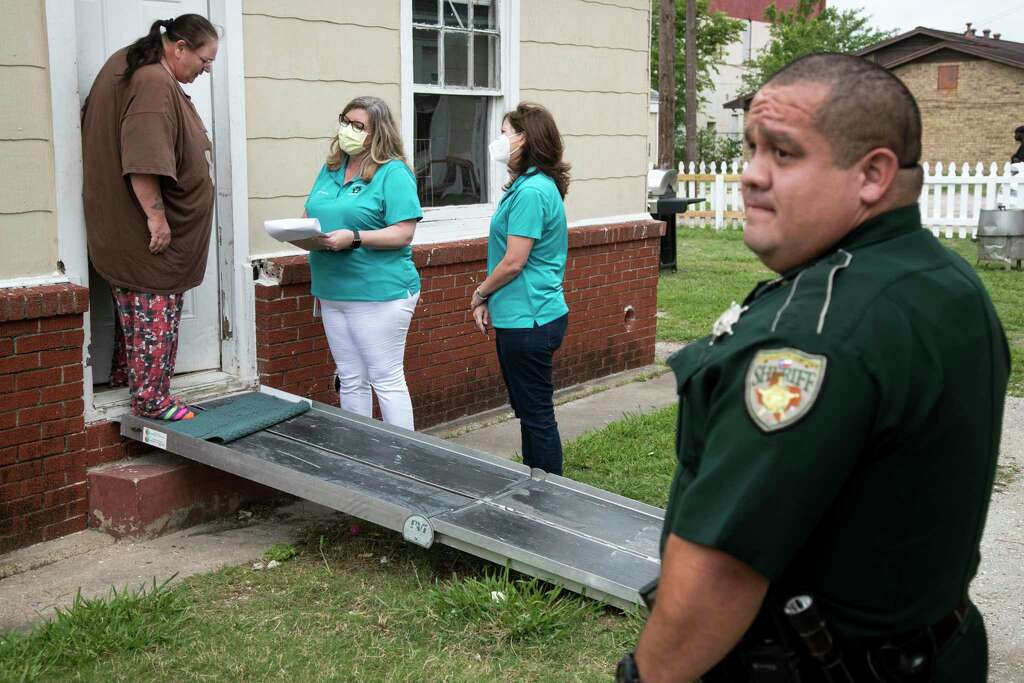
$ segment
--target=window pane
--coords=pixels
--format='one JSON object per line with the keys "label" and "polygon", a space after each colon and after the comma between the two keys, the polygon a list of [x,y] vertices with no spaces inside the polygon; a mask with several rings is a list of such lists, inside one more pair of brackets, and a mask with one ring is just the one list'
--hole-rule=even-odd
{"label": "window pane", "polygon": [[487,123],[490,98],[485,96],[436,95],[416,94],[414,98],[415,123],[413,159],[420,201],[423,207],[478,204],[487,202]]}
{"label": "window pane", "polygon": [[446,26],[470,29],[468,20],[469,10],[469,0],[443,0],[444,4],[443,10],[444,18],[444,22]]}
{"label": "window pane", "polygon": [[499,87],[497,76],[497,52],[498,40],[496,36],[474,35],[474,87],[480,87],[495,88]]}
{"label": "window pane", "polygon": [[438,45],[439,31],[424,29],[414,29],[413,36],[414,82],[424,84],[439,84],[438,51]]}
{"label": "window pane", "polygon": [[940,65],[938,68],[938,81],[937,88],[940,90],[956,90],[958,86],[958,65]]}
{"label": "window pane", "polygon": [[478,29],[497,30],[496,6],[497,0],[474,0],[473,17],[473,26]]}
{"label": "window pane", "polygon": [[446,33],[444,39],[444,85],[459,86],[469,86],[468,75],[469,68],[468,60],[469,34],[461,33]]}
{"label": "window pane", "polygon": [[413,0],[413,23],[419,23],[439,25],[439,4],[438,0]]}

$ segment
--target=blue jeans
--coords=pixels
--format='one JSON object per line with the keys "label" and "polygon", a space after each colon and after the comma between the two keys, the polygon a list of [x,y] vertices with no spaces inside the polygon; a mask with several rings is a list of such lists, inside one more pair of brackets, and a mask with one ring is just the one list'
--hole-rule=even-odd
{"label": "blue jeans", "polygon": [[554,411],[552,369],[554,352],[561,346],[569,320],[567,314],[551,322],[531,328],[495,328],[497,353],[503,377],[508,391],[510,404],[516,416],[520,421],[522,441],[523,464],[561,475],[563,456],[561,442]]}

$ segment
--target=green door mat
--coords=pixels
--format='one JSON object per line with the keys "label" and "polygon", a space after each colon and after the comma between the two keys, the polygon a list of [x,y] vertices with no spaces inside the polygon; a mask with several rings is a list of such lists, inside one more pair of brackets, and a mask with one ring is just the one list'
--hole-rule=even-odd
{"label": "green door mat", "polygon": [[306,412],[310,408],[310,404],[304,400],[297,402],[288,401],[264,394],[252,393],[239,396],[215,407],[196,412],[196,416],[191,420],[162,423],[161,427],[194,437],[220,443],[227,443],[261,430]]}

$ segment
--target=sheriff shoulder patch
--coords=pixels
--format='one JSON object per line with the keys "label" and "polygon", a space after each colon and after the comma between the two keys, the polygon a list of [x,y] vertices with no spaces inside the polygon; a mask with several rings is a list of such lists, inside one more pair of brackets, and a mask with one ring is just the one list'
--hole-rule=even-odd
{"label": "sheriff shoulder patch", "polygon": [[762,431],[771,432],[793,424],[803,417],[810,409],[819,395],[819,390],[824,380],[827,360],[825,356],[810,354],[791,348],[759,350],[747,370],[745,386],[745,400],[748,413]]}

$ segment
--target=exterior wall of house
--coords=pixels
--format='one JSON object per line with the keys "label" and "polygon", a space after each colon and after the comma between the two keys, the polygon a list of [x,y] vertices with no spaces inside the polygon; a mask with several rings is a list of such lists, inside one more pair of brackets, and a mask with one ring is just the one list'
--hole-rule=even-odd
{"label": "exterior wall of house", "polygon": [[[892,70],[908,87],[918,101],[922,116],[923,130],[922,161],[968,164],[997,162],[1001,165],[1009,160],[1018,145],[1013,140],[1013,130],[1022,123],[1020,115],[1024,108],[1024,70],[985,60],[948,60],[929,62],[918,61],[896,67]],[[958,88],[940,91],[938,87],[938,66],[955,63],[959,68]]]}
{"label": "exterior wall of house", "polygon": [[[244,0],[243,15],[251,256],[281,255],[282,246],[263,235],[265,218],[298,215],[335,130],[337,113],[354,95],[371,94],[386,99],[400,118],[400,1],[361,3],[356,25],[348,2]],[[0,553],[82,529],[88,524],[87,468],[139,454],[148,447],[120,438],[116,422],[85,423],[82,352],[89,290],[71,283],[30,287],[0,286]],[[522,0],[521,99],[538,101],[551,108],[563,133],[574,180],[567,203],[570,221],[644,213],[648,146],[648,0],[620,0],[615,4],[591,0]],[[42,0],[0,3],[0,178],[0,280],[54,273],[58,253],[46,27]],[[572,228],[565,288],[571,310],[569,332],[556,359],[556,384],[560,387],[653,362],[660,223],[645,219]],[[413,252],[422,280],[422,297],[409,336],[405,363],[419,428],[502,404],[507,399],[491,341],[474,333],[465,302],[487,269],[485,239],[417,246]],[[286,256],[261,263],[270,276],[255,283],[257,366],[262,383],[335,404],[332,364],[320,321],[313,318],[305,256]]]}
{"label": "exterior wall of house", "polygon": [[[559,388],[654,362],[655,322],[660,237],[665,224],[647,219],[628,223],[577,228],[571,231],[565,287],[570,323],[567,335],[555,359],[555,384]],[[405,367],[418,429],[502,405],[508,401],[492,341],[476,331],[466,302],[486,271],[486,239],[414,246],[414,258],[422,280],[421,297],[408,334]],[[256,284],[257,350],[261,384],[337,405],[337,396],[332,385],[334,367],[320,320],[312,315],[308,263],[304,256],[278,258],[264,268],[268,273]]]}
{"label": "exterior wall of house", "polygon": [[57,229],[47,39],[43,0],[19,0],[0,3],[0,102],[0,197],[0,279],[48,275],[57,273]]}
{"label": "exterior wall of house", "polygon": [[659,151],[658,143],[659,107],[656,95],[656,91],[652,91],[648,119],[648,168],[654,168],[658,165]]}
{"label": "exterior wall of house", "polygon": [[725,103],[745,93],[742,84],[743,75],[749,70],[745,63],[758,55],[770,42],[770,26],[767,22],[746,20],[744,29],[740,39],[726,47],[722,62],[718,67],[718,74],[714,79],[714,87],[711,91],[704,93],[707,102],[698,115],[698,128],[705,128],[713,122],[715,131],[720,135],[738,137],[742,135],[745,113],[741,110],[731,110],[724,107]]}
{"label": "exterior wall of house", "polygon": [[398,0],[359,3],[357,12],[350,3],[315,0],[244,0],[243,11],[245,88],[249,194],[250,252],[257,255],[299,250],[268,238],[262,226],[266,219],[301,215],[304,200],[326,156],[330,139],[337,129],[337,116],[348,101],[359,95],[375,95],[387,101],[396,120],[400,121],[401,66],[399,41],[400,7]]}
{"label": "exterior wall of house", "polygon": [[88,289],[73,284],[56,284],[25,288],[0,288],[0,553],[84,529],[87,521],[86,468],[141,452],[141,444],[121,441],[116,423],[84,424],[82,346],[84,338],[83,315],[88,307]]}
{"label": "exterior wall of house", "polygon": [[[732,17],[757,21],[763,21],[767,8],[774,4],[779,11],[791,11],[798,6],[799,0],[711,0],[709,7],[711,12],[722,11]],[[826,5],[823,1],[822,6]]]}
{"label": "exterior wall of house", "polygon": [[569,221],[645,212],[646,201],[647,139],[648,112],[650,0],[620,0],[616,4],[581,0],[521,0],[521,59],[520,100],[538,102],[551,110],[565,141],[565,157],[572,165],[572,184],[565,202]]}

